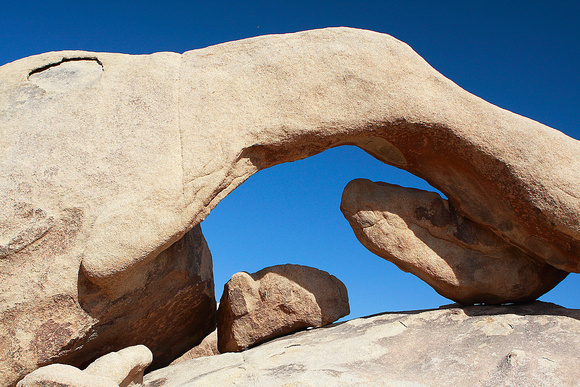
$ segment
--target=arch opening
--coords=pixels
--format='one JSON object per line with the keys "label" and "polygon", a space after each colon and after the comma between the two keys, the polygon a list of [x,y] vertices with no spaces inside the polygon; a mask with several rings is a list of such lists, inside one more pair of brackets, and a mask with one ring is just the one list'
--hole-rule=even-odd
{"label": "arch opening", "polygon": [[340,202],[343,189],[349,181],[360,177],[440,193],[425,181],[403,170],[384,164],[356,146],[346,145],[330,149],[308,158],[267,168],[252,176],[219,203],[201,225],[213,257],[216,298],[220,299],[223,286],[233,274],[240,271],[255,272],[265,267],[279,264],[292,263],[310,266],[326,271],[340,279],[348,288],[351,312],[345,319],[360,317],[389,310],[402,310],[435,308],[451,302],[437,294],[425,283],[411,274],[403,272],[394,265],[368,251],[356,238],[351,227],[340,211]]}
{"label": "arch opening", "polygon": [[[406,171],[386,164],[372,156],[370,152],[352,144],[329,149],[314,156],[264,169],[251,177],[219,203],[201,225],[213,257],[216,300],[220,299],[224,285],[234,273],[241,271],[254,272],[269,266],[288,263],[310,266],[326,271],[343,281],[348,289],[351,313],[345,320],[383,312],[434,308],[454,302],[441,296],[420,279],[367,250],[358,240],[339,208],[343,189],[350,180],[364,178],[438,193],[445,200],[445,195],[420,178]],[[554,289],[542,296],[539,300],[566,304],[565,289],[580,281],[579,275],[570,275]]]}

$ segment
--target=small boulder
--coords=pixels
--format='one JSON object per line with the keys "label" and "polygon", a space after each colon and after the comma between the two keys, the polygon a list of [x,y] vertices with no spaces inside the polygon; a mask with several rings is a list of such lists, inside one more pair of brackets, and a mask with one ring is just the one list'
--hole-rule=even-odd
{"label": "small boulder", "polygon": [[40,387],[44,386],[75,387],[119,387],[142,386],[144,370],[151,364],[153,359],[151,351],[145,345],[137,345],[104,355],[93,362],[83,371],[73,366],[62,364],[53,364],[39,368],[28,375],[18,383],[17,387]]}
{"label": "small boulder", "polygon": [[89,365],[83,372],[94,375],[101,375],[106,376],[112,379],[121,387],[138,385],[142,385],[144,370],[153,362],[153,354],[145,345],[138,345],[123,349],[117,352],[112,352],[99,358]]}
{"label": "small boulder", "polygon": [[404,271],[412,273],[426,282],[440,294],[461,304],[518,302],[534,300],[551,289],[566,277],[567,273],[557,269],[528,255],[518,248],[505,241],[487,228],[483,227],[460,215],[449,201],[443,199],[436,193],[402,187],[381,182],[374,182],[364,179],[357,179],[348,184],[342,196],[341,209],[360,242],[373,253],[395,264]]}
{"label": "small boulder", "polygon": [[172,362],[170,365],[174,365],[182,362],[188,360],[196,358],[216,355],[220,353],[218,349],[217,342],[217,329],[216,329],[206,337],[203,340],[200,344],[194,347],[184,354]]}
{"label": "small boulder", "polygon": [[310,327],[319,327],[329,324],[350,313],[346,287],[340,280],[324,271],[304,266],[288,264],[269,267],[252,274],[244,272],[236,273],[225,286],[218,310],[218,347],[220,352],[238,352],[257,344]]}

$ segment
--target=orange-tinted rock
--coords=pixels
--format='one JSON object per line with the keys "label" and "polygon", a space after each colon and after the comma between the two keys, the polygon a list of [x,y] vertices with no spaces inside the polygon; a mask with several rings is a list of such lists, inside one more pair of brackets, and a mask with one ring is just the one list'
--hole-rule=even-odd
{"label": "orange-tinted rock", "polygon": [[220,352],[237,352],[262,342],[310,327],[319,327],[329,324],[350,313],[346,288],[340,280],[326,272],[310,267],[289,264],[265,268],[253,274],[242,272],[234,274],[225,286],[218,310],[218,347]]}
{"label": "orange-tinted rock", "polygon": [[[62,363],[83,368],[100,356],[139,344],[145,344],[154,354],[153,368],[166,365],[185,351],[198,343],[215,328],[215,304],[211,255],[201,232],[199,225],[139,270],[128,273],[124,278],[126,288],[134,289],[120,299],[112,300],[80,273],[77,290],[78,301],[64,294],[58,294],[45,301],[35,299],[4,311],[0,315],[0,331],[5,333],[0,340],[0,347],[6,355],[0,356],[0,380],[8,385],[37,368],[39,364]],[[35,250],[23,249],[15,258],[23,258],[32,254]]]}
{"label": "orange-tinted rock", "polygon": [[217,329],[204,338],[200,344],[191,349],[181,356],[172,362],[171,365],[177,364],[182,362],[188,360],[201,357],[212,356],[216,355],[220,353],[217,346]]}

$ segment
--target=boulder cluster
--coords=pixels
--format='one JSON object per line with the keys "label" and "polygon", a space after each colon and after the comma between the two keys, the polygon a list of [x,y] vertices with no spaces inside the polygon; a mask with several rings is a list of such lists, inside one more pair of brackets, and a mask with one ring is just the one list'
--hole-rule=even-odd
{"label": "boulder cluster", "polygon": [[282,265],[263,269],[252,275],[244,272],[235,274],[225,286],[218,310],[217,319],[218,349],[222,352],[237,352],[270,339],[311,327],[321,327],[329,324],[350,313],[347,290],[343,283],[335,277],[323,271],[308,267],[296,265]]}
{"label": "boulder cluster", "polygon": [[[556,130],[490,104],[464,90],[436,71],[407,45],[385,34],[349,28],[329,28],[290,34],[258,37],[186,52],[131,55],[77,51],[52,52],[25,58],[0,67],[0,328],[0,385],[33,384],[67,369],[72,378],[102,378],[104,385],[134,385],[148,360],[152,369],[163,368],[203,341],[191,355],[243,350],[296,330],[325,325],[348,313],[346,289],[338,279],[315,269],[289,265],[272,267],[253,274],[237,273],[226,286],[219,310],[215,299],[211,255],[199,225],[219,201],[256,172],[277,164],[298,160],[340,145],[356,145],[381,161],[422,177],[445,196],[361,179],[347,184],[340,206],[358,239],[371,251],[424,280],[440,294],[462,304],[496,304],[532,301],[558,284],[568,273],[580,273],[580,142]],[[105,372],[112,357],[118,358],[120,366]]]}
{"label": "boulder cluster", "polygon": [[[243,272],[235,274],[225,286],[217,313],[218,317],[217,329],[210,334],[199,344],[172,362],[171,366],[187,360],[229,352],[238,352],[266,341],[305,329],[325,326],[350,313],[346,288],[341,281],[325,272],[314,268],[297,265],[281,265],[266,268],[254,274]],[[153,362],[153,354],[145,345],[138,345],[107,354],[94,361],[83,370],[64,364],[51,364],[37,369],[18,382],[17,387],[39,387],[53,384],[64,387],[125,387],[142,385],[144,370]]]}

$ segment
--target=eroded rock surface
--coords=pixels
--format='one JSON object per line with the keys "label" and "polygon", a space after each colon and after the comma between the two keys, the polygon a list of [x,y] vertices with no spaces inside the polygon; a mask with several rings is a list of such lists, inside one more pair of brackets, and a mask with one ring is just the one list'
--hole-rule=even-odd
{"label": "eroded rock surface", "polygon": [[[205,218],[218,202],[255,172],[274,165],[311,156],[336,145],[355,144],[381,160],[422,177],[445,194],[462,215],[488,228],[534,257],[565,271],[580,272],[580,142],[544,125],[492,105],[472,95],[438,73],[407,45],[385,34],[347,28],[333,28],[291,34],[259,37],[177,54],[131,55],[74,51],[52,52],[19,60],[0,67],[0,290],[0,328],[9,334],[1,338],[0,345],[9,356],[1,360],[0,371],[10,381],[41,364],[57,361],[66,353],[82,353],[102,316],[128,300],[143,283],[155,258]],[[100,330],[118,329],[115,315]],[[94,293],[107,300],[93,305]],[[125,329],[125,333],[142,330],[145,325]],[[183,308],[176,305],[167,318]],[[155,321],[159,315],[143,312]],[[91,289],[87,300],[82,289]],[[16,334],[15,326],[25,326]]]}
{"label": "eroded rock surface", "polygon": [[252,274],[242,272],[234,274],[225,286],[218,310],[218,348],[221,353],[241,351],[256,344],[310,327],[320,327],[329,324],[350,313],[347,290],[340,280],[326,272],[310,267],[289,264],[269,267]]}
{"label": "eroded rock surface", "polygon": [[73,366],[62,364],[53,364],[39,368],[27,376],[16,385],[19,387],[45,387],[49,386],[68,387],[126,387],[142,385],[144,371],[152,362],[152,353],[148,348],[142,345],[138,345],[107,354],[99,358],[92,363],[83,371]]}
{"label": "eroded rock surface", "polygon": [[240,353],[231,353],[191,360],[146,374],[143,385],[151,387],[196,386],[289,386],[470,386],[574,386],[580,379],[580,356],[577,350],[580,345],[580,310],[572,310],[546,303],[536,302],[528,304],[501,306],[446,307],[434,310],[389,313],[357,319],[323,328],[301,332],[272,341]]}
{"label": "eroded rock surface", "polygon": [[[0,305],[3,309],[0,315],[0,331],[5,332],[0,341],[1,354],[0,359],[0,385],[10,385],[40,365],[58,362],[84,368],[98,356],[130,346],[143,343],[151,349],[154,355],[153,367],[166,365],[189,348],[199,343],[205,335],[215,328],[215,304],[211,255],[198,225],[184,237],[136,272],[130,273],[124,277],[125,285],[133,290],[121,298],[111,300],[107,294],[87,280],[82,273],[77,274],[78,280],[74,293],[77,299],[67,293],[65,273],[56,274],[60,267],[51,267],[50,262],[25,262],[25,258],[31,258],[38,246],[23,250],[19,257],[23,265],[30,265],[38,270],[43,270],[46,282],[39,282],[37,286],[45,286],[46,300],[30,293],[28,302],[10,307],[5,303]],[[50,276],[61,279],[62,283],[51,283]],[[30,283],[20,282],[37,291]]]}
{"label": "eroded rock surface", "polygon": [[400,268],[417,276],[429,284],[440,294],[462,304],[517,302],[534,300],[557,285],[568,273],[557,269],[528,255],[491,232],[457,213],[451,204],[436,193],[361,179],[349,182],[344,191],[341,203],[341,210],[351,225],[359,241],[372,252],[394,263]]}
{"label": "eroded rock surface", "polygon": [[184,361],[192,359],[201,357],[218,355],[220,353],[218,349],[217,342],[217,329],[204,338],[200,344],[191,349],[181,356],[173,361],[171,365],[177,364]]}

